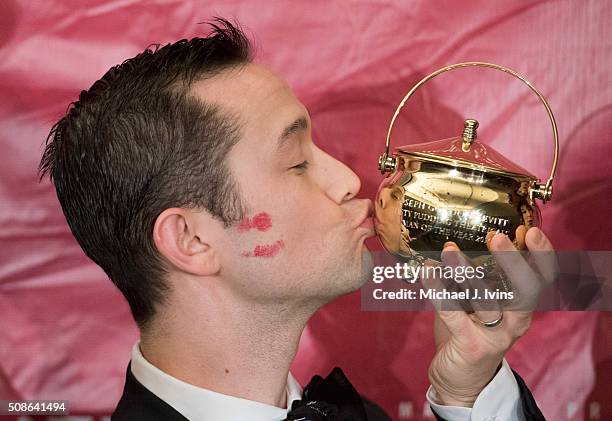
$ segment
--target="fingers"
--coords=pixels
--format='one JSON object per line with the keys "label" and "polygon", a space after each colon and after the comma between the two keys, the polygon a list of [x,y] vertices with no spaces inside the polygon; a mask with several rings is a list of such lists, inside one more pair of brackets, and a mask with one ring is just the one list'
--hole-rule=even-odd
{"label": "fingers", "polygon": [[487,234],[485,238],[485,241],[488,249],[490,250],[491,247],[490,246],[491,241],[497,232],[497,231],[490,230]]}
{"label": "fingers", "polygon": [[532,226],[527,232],[525,241],[538,271],[542,277],[546,285],[550,285],[556,278],[559,271],[558,260],[556,254],[550,241],[540,229]]}
{"label": "fingers", "polygon": [[516,230],[515,233],[515,239],[516,245],[518,250],[524,250],[528,247],[526,247],[526,242],[525,237],[526,239],[527,228],[523,225],[519,225]]}
{"label": "fingers", "polygon": [[429,300],[435,309],[437,313],[445,312],[464,311],[461,305],[458,301],[454,300],[441,299],[435,298],[436,296],[435,292],[446,290],[449,290],[448,286],[444,280],[435,276],[429,276],[421,278],[421,282],[423,289],[434,292]]}
{"label": "fingers", "polygon": [[[473,329],[473,323],[457,301],[432,298],[430,300],[436,311],[437,323],[443,323],[451,335],[465,335],[469,329]],[[443,281],[436,277],[426,277],[421,280],[423,288],[436,291],[441,291],[447,288]]]}
{"label": "fingers", "polygon": [[[487,285],[483,279],[474,276],[469,278],[467,285],[460,284],[462,289],[471,292],[469,300],[470,306],[474,312],[473,317],[477,317],[481,322],[487,322],[495,320],[499,317],[501,310],[500,304],[495,300],[487,299],[483,299],[482,295],[487,288]],[[461,252],[454,242],[447,242],[444,248],[441,256],[443,261],[446,266],[457,268],[461,267],[465,268],[473,266],[465,254]]]}
{"label": "fingers", "polygon": [[[496,261],[512,284],[515,295],[513,302],[513,307],[517,308],[533,310],[542,287],[540,277],[529,265],[523,256],[514,246],[506,235],[497,233],[490,239],[490,250]],[[530,237],[526,237],[527,244],[529,245],[528,238]]]}
{"label": "fingers", "polygon": [[[489,232],[486,237],[486,243],[497,264],[511,283],[514,296],[512,307],[515,311],[504,312],[505,325],[507,329],[516,330],[519,337],[529,325],[532,310],[534,309],[544,284],[552,283],[558,271],[558,262],[550,241],[538,228],[527,229],[521,225],[516,232],[516,241],[514,245],[506,235],[493,232]],[[498,319],[503,310],[501,304],[494,299],[485,300],[486,308],[473,294],[469,294],[469,307],[474,310],[474,314],[467,314],[458,302],[448,302],[451,300],[431,300],[437,312],[439,319],[453,335],[467,329],[473,329],[478,321],[488,322]],[[473,266],[471,261],[460,250],[454,242],[446,242],[442,254],[442,260],[447,267]],[[443,279],[427,278],[423,283],[425,287],[439,289],[448,289]],[[469,278],[476,290],[488,287],[485,282],[477,278]],[[530,266],[520,249],[528,249],[533,258],[534,267]],[[463,289],[466,285],[454,282],[451,287]]]}

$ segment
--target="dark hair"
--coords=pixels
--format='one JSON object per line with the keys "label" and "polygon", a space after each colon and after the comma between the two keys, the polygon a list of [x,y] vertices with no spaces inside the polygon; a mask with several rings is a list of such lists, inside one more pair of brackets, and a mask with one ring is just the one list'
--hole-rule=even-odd
{"label": "dark hair", "polygon": [[250,43],[241,29],[226,20],[217,18],[211,23],[212,33],[206,38],[185,39],[160,47],[156,45],[112,68],[87,91],[82,91],[77,102],[71,103],[65,116],[56,123],[47,137],[46,146],[39,168],[41,180],[47,174],[53,182],[63,211],[72,232],[87,256],[101,267],[125,296],[135,319],[141,329],[146,329],[169,288],[165,279],[167,269],[153,242],[153,226],[159,214],[169,207],[204,208],[227,226],[242,218],[245,211],[237,187],[224,163],[224,158],[241,136],[238,117],[191,95],[189,91],[193,83],[251,61]]}

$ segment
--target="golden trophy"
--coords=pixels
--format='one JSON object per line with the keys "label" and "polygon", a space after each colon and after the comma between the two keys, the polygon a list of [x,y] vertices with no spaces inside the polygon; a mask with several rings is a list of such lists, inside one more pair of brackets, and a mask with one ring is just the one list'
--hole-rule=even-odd
{"label": "golden trophy", "polygon": [[[465,62],[444,67],[426,76],[409,91],[398,106],[388,128],[385,153],[379,157],[379,170],[387,176],[382,182],[376,195],[374,224],[380,240],[387,251],[404,259],[422,261],[425,257],[437,260],[446,241],[454,241],[462,251],[471,252],[472,257],[488,255],[485,239],[489,230],[506,233],[519,249],[524,248],[524,238],[516,238],[516,230],[521,224],[527,228],[540,225],[540,215],[536,200],[546,203],[551,197],[559,150],[558,129],[551,108],[541,93],[529,82],[513,70],[495,64],[480,62]],[[525,83],[544,105],[552,124],[554,140],[554,158],[550,176],[545,183],[481,141],[477,136],[478,120],[465,119],[463,130],[458,136],[435,141],[398,147],[390,154],[390,143],[393,126],[406,101],[423,85],[435,77],[451,70],[473,66],[495,69],[511,75]]]}

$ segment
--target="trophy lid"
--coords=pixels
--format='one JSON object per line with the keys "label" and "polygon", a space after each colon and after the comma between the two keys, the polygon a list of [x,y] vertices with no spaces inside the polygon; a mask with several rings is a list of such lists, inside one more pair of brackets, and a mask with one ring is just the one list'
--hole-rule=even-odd
{"label": "trophy lid", "polygon": [[472,118],[464,121],[464,130],[463,135],[446,139],[397,147],[396,151],[416,156],[422,159],[485,172],[499,173],[536,179],[534,175],[516,164],[497,151],[491,145],[486,145],[481,142],[476,142],[478,122]]}

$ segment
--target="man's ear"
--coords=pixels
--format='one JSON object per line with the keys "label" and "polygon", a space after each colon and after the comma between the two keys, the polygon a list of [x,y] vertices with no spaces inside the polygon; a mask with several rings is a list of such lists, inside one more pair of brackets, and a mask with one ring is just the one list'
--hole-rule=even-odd
{"label": "man's ear", "polygon": [[220,261],[217,253],[200,231],[206,227],[196,221],[196,216],[191,210],[179,208],[170,208],[165,210],[157,217],[153,231],[154,242],[159,252],[173,265],[185,272],[201,276],[214,275],[220,271]]}

